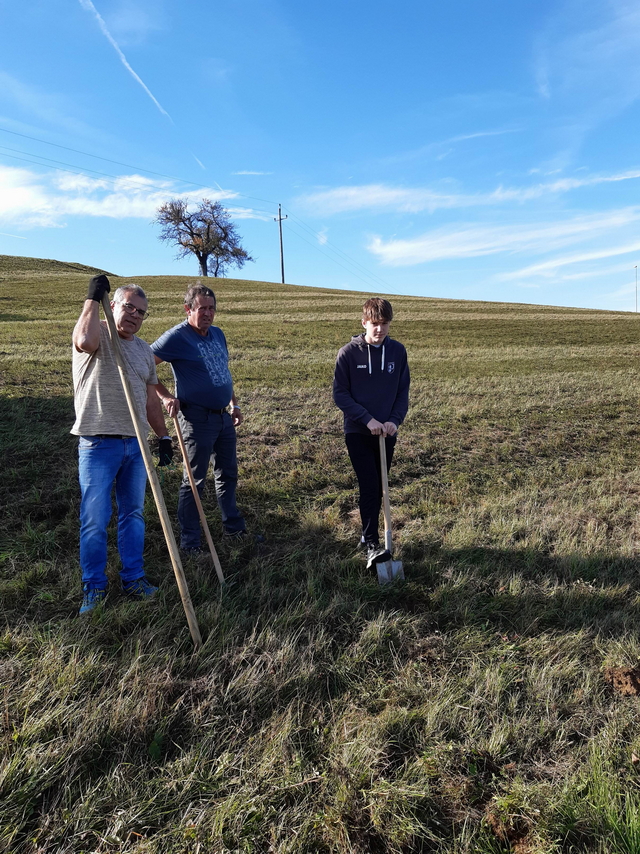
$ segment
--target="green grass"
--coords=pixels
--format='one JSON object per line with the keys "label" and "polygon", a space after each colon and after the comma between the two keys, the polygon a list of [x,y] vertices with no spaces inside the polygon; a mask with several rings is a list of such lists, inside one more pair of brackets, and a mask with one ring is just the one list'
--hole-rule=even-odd
{"label": "green grass", "polygon": [[[0,850],[10,852],[126,852],[131,854],[213,852],[348,854],[352,852],[631,853],[640,851],[640,779],[631,755],[640,753],[640,699],[612,695],[602,675],[605,665],[636,666],[640,660],[638,564],[640,471],[637,365],[637,315],[546,307],[395,297],[392,334],[407,345],[412,371],[411,406],[390,478],[398,550],[407,582],[381,589],[354,548],[358,533],[355,487],[330,389],[336,351],[358,328],[362,294],[231,279],[211,280],[221,308],[216,320],[228,337],[235,385],[247,420],[239,431],[240,501],[252,530],[266,534],[266,545],[219,550],[228,583],[221,591],[209,561],[190,561],[184,565],[205,644],[195,656],[153,502],[148,496],[146,566],[162,592],[148,608],[117,596],[117,554],[111,537],[109,569],[114,591],[105,608],[83,622],[76,615],[80,599],[76,441],[68,432],[73,421],[69,340],[93,267],[0,256],[0,504]],[[149,294],[151,313],[141,332],[149,341],[182,318],[181,297],[192,278],[136,278]],[[167,504],[174,521],[180,473],[177,467],[160,473]],[[204,502],[216,543],[222,530],[211,490]]]}

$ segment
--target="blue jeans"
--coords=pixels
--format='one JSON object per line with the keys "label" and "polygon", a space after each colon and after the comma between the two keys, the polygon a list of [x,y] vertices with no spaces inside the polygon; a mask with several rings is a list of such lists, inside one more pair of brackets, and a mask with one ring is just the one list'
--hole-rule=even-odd
{"label": "blue jeans", "polygon": [[[231,416],[226,412],[219,414],[200,406],[189,404],[178,416],[191,469],[200,497],[204,488],[210,461],[213,461],[215,489],[224,529],[228,533],[245,530],[245,522],[236,505],[236,492],[238,473],[236,446],[236,432]],[[201,539],[199,515],[187,474],[185,470],[179,493],[178,518],[181,529],[181,545],[183,549],[200,548]]]}
{"label": "blue jeans", "polygon": [[115,481],[117,517],[118,548],[122,564],[120,575],[124,584],[143,576],[144,521],[143,510],[147,476],[143,458],[136,437],[124,438],[89,436],[79,438],[79,479],[81,491],[80,526],[80,561],[82,572],[82,582],[92,588],[105,588],[107,583],[106,569],[107,557],[107,529],[112,513],[112,492]]}

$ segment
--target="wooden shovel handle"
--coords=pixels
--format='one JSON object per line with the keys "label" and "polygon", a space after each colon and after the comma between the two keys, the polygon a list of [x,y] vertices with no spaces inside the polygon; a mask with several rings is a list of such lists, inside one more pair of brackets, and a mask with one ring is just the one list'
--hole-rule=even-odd
{"label": "wooden shovel handle", "polygon": [[209,548],[220,584],[225,583],[221,565],[210,532],[202,504],[187,453],[181,428],[177,417],[174,417],[174,424],[184,463],[185,468],[191,487],[194,499]]}
{"label": "wooden shovel handle", "polygon": [[131,416],[162,526],[191,635],[196,648],[201,646],[202,640],[179,554],[178,548],[170,521],[146,436],[143,432],[141,423],[137,412],[134,398],[125,366],[119,338],[107,293],[102,297],[102,304],[107,322],[114,353]]}
{"label": "wooden shovel handle", "polygon": [[392,537],[391,514],[389,494],[386,450],[385,437],[380,433],[379,438],[381,469],[381,478],[383,498],[383,511],[385,527],[385,548],[392,553]]}

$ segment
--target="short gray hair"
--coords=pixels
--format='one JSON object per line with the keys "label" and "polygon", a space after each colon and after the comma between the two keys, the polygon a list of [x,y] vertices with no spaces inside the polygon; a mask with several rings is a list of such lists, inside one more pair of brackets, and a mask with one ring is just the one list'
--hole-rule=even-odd
{"label": "short gray hair", "polygon": [[114,293],[112,298],[114,302],[121,303],[125,302],[128,294],[133,294],[142,298],[148,301],[148,299],[143,289],[138,285],[133,283],[128,285],[124,285],[118,288]]}
{"label": "short gray hair", "polygon": [[214,292],[208,287],[203,285],[198,281],[195,285],[190,287],[187,291],[184,298],[184,303],[189,309],[193,309],[193,306],[198,296],[202,296],[214,299],[214,311],[216,310],[217,304],[217,300]]}

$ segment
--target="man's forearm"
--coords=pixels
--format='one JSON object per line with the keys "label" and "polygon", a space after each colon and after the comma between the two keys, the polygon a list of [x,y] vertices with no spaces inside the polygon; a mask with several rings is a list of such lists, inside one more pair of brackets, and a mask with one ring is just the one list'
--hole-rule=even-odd
{"label": "man's forearm", "polygon": [[147,415],[147,419],[152,430],[161,438],[167,435],[167,430],[161,405],[160,404],[160,397],[157,393],[154,385],[147,385],[147,406],[146,411]]}
{"label": "man's forearm", "polygon": [[180,402],[175,396],[171,394],[164,384],[159,381],[155,387],[157,399],[162,401],[170,417],[175,418],[180,409]]}
{"label": "man's forearm", "polygon": [[84,304],[83,309],[74,328],[72,338],[73,344],[76,350],[80,352],[93,353],[98,349],[100,342],[100,313],[99,315],[100,304],[93,299],[87,299]]}
{"label": "man's forearm", "polygon": [[167,399],[173,399],[174,395],[170,392],[162,382],[158,381],[158,382],[155,386],[156,393],[159,399],[163,402]]}

